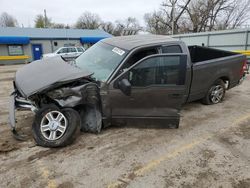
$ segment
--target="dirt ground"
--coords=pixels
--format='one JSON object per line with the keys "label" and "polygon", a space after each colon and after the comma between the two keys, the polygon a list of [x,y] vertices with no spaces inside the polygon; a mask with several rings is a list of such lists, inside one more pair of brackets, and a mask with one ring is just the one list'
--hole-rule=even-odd
{"label": "dirt ground", "polygon": [[11,81],[15,70],[21,66],[0,66],[0,187],[57,187],[61,188],[72,187],[123,187],[182,187],[186,188],[201,187],[217,187],[250,188],[250,76],[239,86],[227,92],[224,102],[217,105],[208,106],[195,102],[185,105],[182,114],[181,124],[179,129],[158,128],[133,125],[118,127],[113,127],[103,130],[99,135],[83,133],[79,133],[75,143],[65,148],[55,149],[42,148],[36,145],[32,138],[30,129],[32,122],[33,114],[29,112],[18,112],[17,117],[19,130],[28,135],[28,140],[23,142],[17,141],[12,137],[7,121],[8,111],[8,96],[12,89]]}

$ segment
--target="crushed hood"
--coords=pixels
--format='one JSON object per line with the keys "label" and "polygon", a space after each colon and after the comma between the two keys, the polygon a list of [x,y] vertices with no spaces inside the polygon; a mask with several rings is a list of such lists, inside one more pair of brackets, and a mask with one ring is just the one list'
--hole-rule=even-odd
{"label": "crushed hood", "polygon": [[28,97],[35,93],[39,92],[52,86],[56,84],[64,83],[73,80],[71,81],[81,78],[88,77],[92,74],[90,73],[82,70],[66,62],[60,57],[53,57],[55,58],[50,58],[45,60],[41,60],[35,61],[23,67],[16,72],[15,82],[17,89],[21,92],[24,97]]}

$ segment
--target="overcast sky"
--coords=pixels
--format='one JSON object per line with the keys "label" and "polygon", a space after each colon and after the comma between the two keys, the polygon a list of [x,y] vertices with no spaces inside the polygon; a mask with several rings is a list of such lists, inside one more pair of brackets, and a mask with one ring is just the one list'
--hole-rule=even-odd
{"label": "overcast sky", "polygon": [[43,10],[46,9],[47,11],[47,16],[51,18],[53,22],[59,23],[63,23],[71,25],[74,24],[77,19],[84,11],[88,11],[99,14],[103,21],[109,21],[122,20],[130,16],[135,17],[143,24],[143,16],[145,13],[154,11],[159,9],[160,5],[163,0],[0,0],[0,15],[2,12],[6,12],[12,15],[17,19],[20,26],[24,25],[25,27],[34,26],[34,19],[37,14],[43,14]]}

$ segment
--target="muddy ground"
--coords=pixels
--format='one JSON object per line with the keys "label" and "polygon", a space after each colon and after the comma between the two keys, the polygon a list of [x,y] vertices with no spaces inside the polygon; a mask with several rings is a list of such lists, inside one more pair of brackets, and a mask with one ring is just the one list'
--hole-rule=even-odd
{"label": "muddy ground", "polygon": [[15,140],[12,136],[7,125],[8,105],[8,95],[12,89],[11,81],[15,70],[21,66],[0,66],[0,187],[58,187],[62,188],[71,187],[176,187],[192,188],[197,187],[217,187],[250,188],[250,76],[245,80],[243,84],[227,92],[225,100],[218,105],[206,106],[196,102],[184,105],[180,129],[157,128],[153,125],[149,127],[134,125],[130,122],[129,126],[113,127],[103,130],[99,135],[80,133],[74,143],[68,147],[57,149],[50,149],[37,146],[32,139],[30,127],[32,123],[33,114],[29,112],[18,112],[17,117],[19,130],[28,135],[27,141],[21,142]]}

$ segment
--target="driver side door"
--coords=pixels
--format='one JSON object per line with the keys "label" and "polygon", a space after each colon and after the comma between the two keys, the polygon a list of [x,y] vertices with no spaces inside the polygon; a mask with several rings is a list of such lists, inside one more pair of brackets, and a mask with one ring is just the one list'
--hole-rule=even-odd
{"label": "driver side door", "polygon": [[[179,123],[181,105],[184,103],[188,95],[188,89],[190,81],[190,71],[187,67],[187,56],[183,54],[161,54],[159,55],[152,55],[145,58],[136,63],[125,72],[119,76],[110,84],[109,93],[110,98],[112,119],[128,119],[132,118],[147,119],[163,119],[174,120]],[[121,81],[125,79],[131,86],[131,90],[130,94],[125,94],[120,88]]]}

